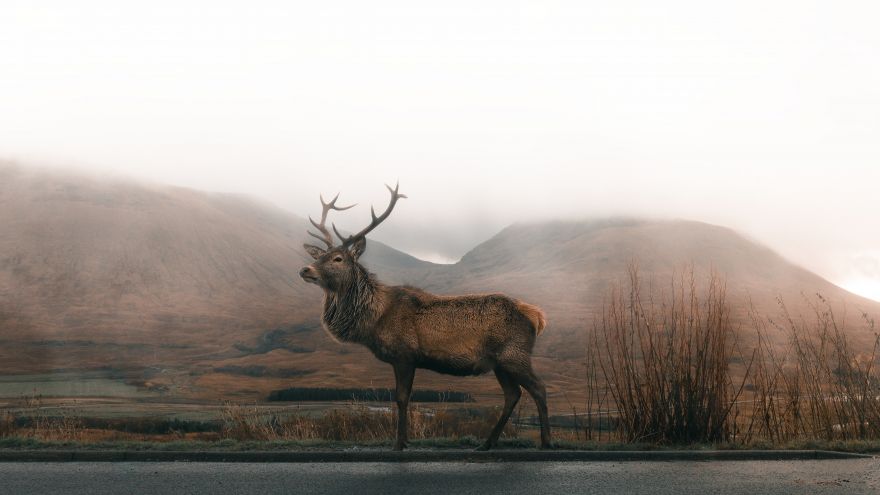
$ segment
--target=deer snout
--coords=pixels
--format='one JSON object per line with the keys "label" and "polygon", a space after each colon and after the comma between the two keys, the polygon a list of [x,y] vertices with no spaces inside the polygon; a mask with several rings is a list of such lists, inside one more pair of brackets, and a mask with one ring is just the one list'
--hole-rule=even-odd
{"label": "deer snout", "polygon": [[310,265],[300,270],[299,274],[306,282],[313,283],[317,283],[318,277],[317,271]]}

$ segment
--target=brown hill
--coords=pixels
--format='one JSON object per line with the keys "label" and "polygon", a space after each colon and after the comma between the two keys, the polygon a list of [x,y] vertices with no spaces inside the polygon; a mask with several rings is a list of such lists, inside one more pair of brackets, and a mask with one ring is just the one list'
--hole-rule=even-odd
{"label": "brown hill", "polygon": [[[277,328],[313,328],[317,323],[320,293],[301,281],[297,272],[308,260],[300,245],[305,241],[306,220],[269,205],[236,195],[203,193],[187,189],[116,181],[4,165],[0,167],[0,338],[4,342],[0,367],[9,372],[108,366],[176,365],[199,358],[240,354],[235,346],[259,349],[262,336]],[[367,261],[391,281],[407,281],[407,273],[432,266],[374,241]],[[320,334],[308,339],[326,347],[338,348]],[[296,347],[317,347],[311,342]]]}
{"label": "brown hill", "polygon": [[[359,347],[334,343],[318,326],[320,294],[296,275],[308,258],[302,250],[307,221],[277,208],[244,197],[100,179],[0,165],[0,371],[8,374],[64,369],[111,368],[136,382],[161,389],[174,396],[262,398],[269,390],[290,386],[386,386],[393,382],[388,368]],[[610,283],[625,277],[628,262],[637,259],[643,274],[661,285],[690,262],[703,274],[711,267],[726,277],[732,301],[742,309],[749,295],[761,311],[774,311],[777,294],[798,306],[802,293],[820,292],[831,299],[880,315],[880,304],[854,296],[729,229],[695,222],[622,220],[514,224],[470,252],[456,265],[433,265],[371,240],[364,262],[386,282],[410,283],[443,293],[501,291],[544,307],[551,321],[537,348],[538,363],[554,391],[577,389],[585,337]],[[497,392],[493,380],[448,378],[421,372],[418,386]]]}
{"label": "brown hill", "polygon": [[[539,352],[549,357],[572,359],[582,356],[583,340],[575,338],[592,325],[611,284],[625,281],[629,265],[635,263],[645,284],[654,287],[655,292],[667,291],[673,277],[692,268],[699,279],[715,272],[726,281],[729,298],[740,321],[746,323],[749,300],[760,314],[769,315],[780,313],[777,298],[781,298],[794,314],[810,314],[809,303],[818,292],[838,308],[847,307],[880,315],[880,303],[857,296],[788,261],[770,249],[730,229],[693,221],[649,221],[633,219],[612,220],[551,222],[512,225],[471,251],[457,264],[442,270],[433,270],[424,285],[438,291],[501,291],[537,304],[546,310],[550,324]],[[873,342],[870,335],[855,334],[856,342]]]}

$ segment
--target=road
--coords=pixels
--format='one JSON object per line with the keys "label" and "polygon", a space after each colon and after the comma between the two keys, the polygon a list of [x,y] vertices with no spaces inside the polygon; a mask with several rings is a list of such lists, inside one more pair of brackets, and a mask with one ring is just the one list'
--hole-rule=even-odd
{"label": "road", "polygon": [[207,494],[233,493],[358,494],[420,494],[446,493],[487,495],[497,493],[594,493],[668,494],[699,493],[731,494],[814,493],[877,493],[880,489],[880,459],[849,459],[816,461],[746,461],[606,462],[416,463],[165,463],[138,462],[132,463],[34,463],[0,463],[0,492],[21,495],[51,493],[87,494],[142,494],[165,493]]}

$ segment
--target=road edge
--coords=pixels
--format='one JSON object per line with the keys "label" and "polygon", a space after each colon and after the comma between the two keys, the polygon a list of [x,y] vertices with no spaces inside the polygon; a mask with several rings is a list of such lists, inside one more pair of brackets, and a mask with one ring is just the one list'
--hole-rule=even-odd
{"label": "road edge", "polygon": [[434,451],[420,450],[401,452],[373,450],[325,451],[239,451],[233,452],[211,451],[110,451],[68,450],[0,450],[0,462],[217,462],[278,463],[403,462],[552,462],[670,461],[775,461],[873,458],[874,455],[822,450],[698,450],[634,451],[573,451],[501,450],[486,452],[443,450]]}

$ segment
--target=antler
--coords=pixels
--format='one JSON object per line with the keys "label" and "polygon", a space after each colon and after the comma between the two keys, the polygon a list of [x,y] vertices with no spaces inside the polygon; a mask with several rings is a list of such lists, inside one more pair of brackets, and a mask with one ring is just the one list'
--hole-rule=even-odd
{"label": "antler", "polygon": [[386,219],[387,219],[399,198],[407,198],[407,196],[399,193],[399,180],[393,190],[389,185],[385,184],[391,194],[391,199],[387,208],[383,214],[377,217],[371,204],[371,215],[372,219],[369,225],[361,231],[356,234],[346,237],[341,235],[333,224],[333,230],[342,242],[342,246],[349,246],[356,241],[364,237]]}
{"label": "antler", "polygon": [[343,207],[337,207],[335,204],[339,196],[339,192],[330,202],[325,202],[321,194],[320,198],[322,206],[322,212],[320,224],[314,221],[310,215],[309,219],[313,226],[321,232],[320,236],[310,231],[307,231],[308,234],[326,243],[328,249],[333,247],[333,241],[332,236],[328,229],[325,226],[328,213],[331,210],[343,211],[352,208],[355,204]]}

